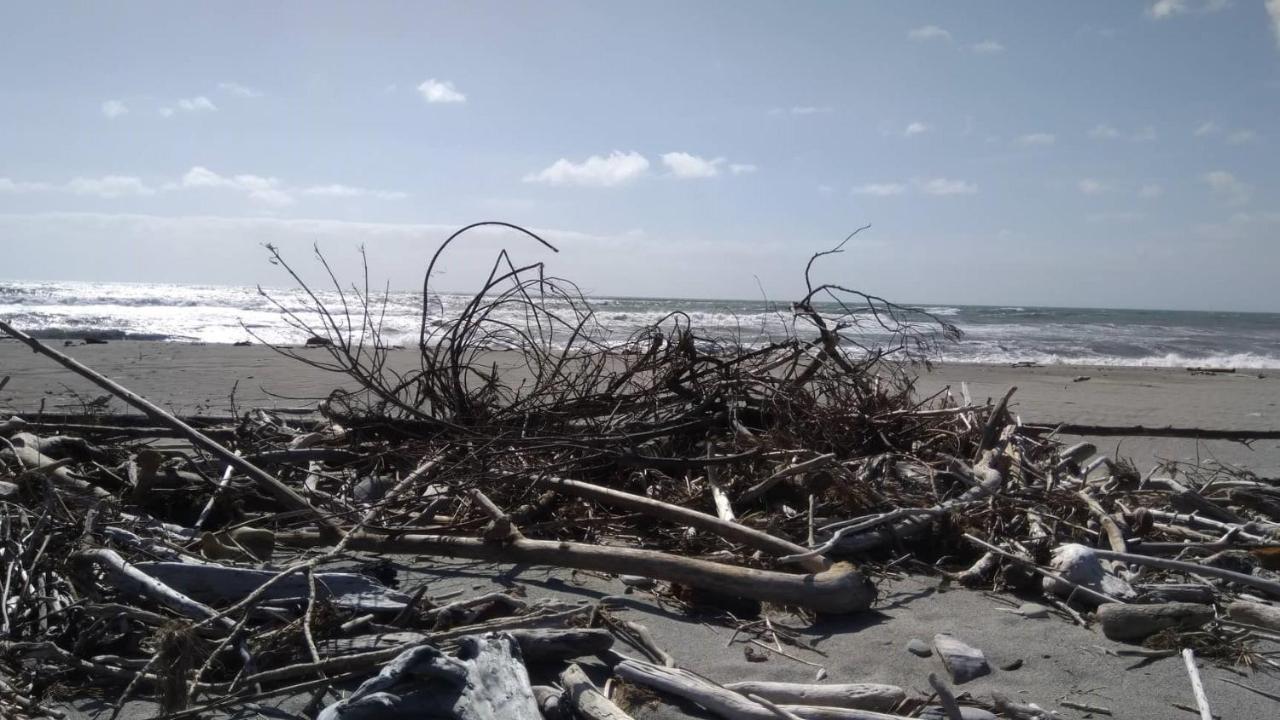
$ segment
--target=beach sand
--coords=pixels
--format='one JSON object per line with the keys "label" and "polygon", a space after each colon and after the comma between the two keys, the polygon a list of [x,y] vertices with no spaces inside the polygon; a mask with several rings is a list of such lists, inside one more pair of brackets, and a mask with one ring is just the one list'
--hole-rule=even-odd
{"label": "beach sand", "polygon": [[[1272,430],[1280,428],[1280,371],[1252,370],[1231,374],[1197,375],[1180,368],[1053,366],[1027,368],[981,365],[940,365],[930,372],[922,369],[917,388],[923,397],[948,389],[960,399],[962,383],[967,383],[974,402],[999,399],[1010,386],[1018,387],[1010,406],[1026,423],[1167,426],[1241,430]],[[225,414],[231,410],[232,392],[239,408],[312,405],[336,387],[355,388],[349,378],[292,361],[263,346],[200,345],[125,341],[60,348],[79,360],[159,404],[182,414]],[[12,376],[0,395],[0,411],[35,414],[44,402],[45,412],[74,412],[104,391],[14,341],[0,342],[0,377]],[[1272,477],[1280,476],[1280,440],[1263,440],[1246,445],[1225,441],[1199,442],[1193,439],[1104,437],[1100,438],[1070,438],[1071,442],[1090,440],[1105,454],[1132,458],[1144,472],[1159,459],[1187,460],[1216,459]],[[399,350],[391,352],[391,367],[404,371],[417,364],[414,351]],[[305,357],[328,358],[324,349],[299,350]],[[114,411],[128,410],[115,400]]]}
{"label": "beach sand", "polygon": [[[956,688],[982,698],[997,690],[1018,701],[1036,703],[1069,719],[1091,716],[1059,705],[1064,700],[1109,708],[1116,718],[1193,718],[1172,704],[1195,704],[1181,658],[1165,658],[1137,667],[1137,659],[1106,653],[1124,647],[1058,616],[1033,621],[1006,611],[1020,600],[1009,596],[955,589],[939,591],[936,577],[878,578],[881,600],[873,612],[821,621],[798,631],[826,656],[786,646],[785,652],[826,668],[826,682],[882,682],[901,685],[911,693],[928,694],[927,674],[946,675],[936,657],[921,659],[906,652],[905,644],[914,637],[928,642],[936,632],[950,632],[985,651],[994,673]],[[1275,429],[1280,393],[1280,373],[1259,372],[1206,376],[1189,374],[1184,369],[946,366],[921,376],[918,387],[926,395],[949,387],[958,396],[965,381],[975,402],[998,398],[1012,385],[1018,386],[1013,408],[1025,422],[1071,422],[1122,425],[1168,425],[1239,429]],[[301,406],[323,396],[345,379],[287,361],[265,348],[114,342],[110,344],[65,348],[74,357],[154,400],[181,413],[223,413],[229,411],[231,389],[239,380],[235,400],[242,409],[257,405]],[[813,682],[817,668],[771,652],[768,662],[747,662],[741,642],[728,644],[733,631],[670,612],[641,592],[632,596],[624,617],[642,622],[682,666],[719,681],[750,679]],[[399,557],[402,589],[429,582],[433,596],[460,589],[472,594],[519,584],[533,597],[549,595],[588,598],[622,594],[625,588],[615,579],[545,568]],[[48,412],[76,410],[75,393],[89,400],[103,393],[51,362],[12,342],[0,342],[0,377],[11,376],[0,396],[0,411],[32,415],[43,405]],[[1109,454],[1116,445],[1146,471],[1158,456],[1172,458],[1216,457],[1274,476],[1280,473],[1280,441],[1259,441],[1250,448],[1234,443],[1103,437],[1098,446]],[[1222,680],[1230,678],[1277,694],[1280,678],[1258,674],[1244,677],[1206,662],[1201,670],[1213,711],[1225,718],[1275,718],[1275,703]],[[307,697],[267,701],[263,716],[293,717]],[[79,716],[108,717],[111,709],[98,700],[77,700],[70,704]],[[652,706],[635,713],[638,718],[683,717],[670,706]],[[123,717],[151,717],[154,707],[137,701]],[[413,353],[400,350],[394,362],[412,365]],[[1023,663],[1017,670],[999,670],[1017,659]]]}

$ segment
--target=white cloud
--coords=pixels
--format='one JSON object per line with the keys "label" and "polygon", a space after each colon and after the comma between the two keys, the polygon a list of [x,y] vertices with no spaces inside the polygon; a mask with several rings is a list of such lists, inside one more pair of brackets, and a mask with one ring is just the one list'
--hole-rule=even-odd
{"label": "white cloud", "polygon": [[1145,184],[1140,189],[1138,193],[1139,197],[1146,199],[1152,199],[1157,198],[1163,195],[1164,190],[1162,186],[1158,184]]}
{"label": "white cloud", "polygon": [[0,193],[19,194],[33,192],[42,192],[54,189],[52,185],[42,182],[16,181],[7,177],[0,177]]}
{"label": "white cloud", "polygon": [[1257,139],[1257,133],[1251,130],[1245,129],[1241,129],[1233,132],[1226,137],[1226,142],[1230,144],[1244,144],[1252,142]]}
{"label": "white cloud", "polygon": [[987,40],[970,46],[972,51],[979,54],[996,54],[1004,52],[1005,48],[1001,43],[993,40]]}
{"label": "white cloud", "polygon": [[234,190],[245,193],[250,200],[273,206],[282,206],[292,204],[294,200],[293,196],[281,187],[280,181],[276,178],[245,174],[230,176],[224,176],[201,166],[194,166],[182,177],[181,186],[187,188],[218,188]]}
{"label": "white cloud", "polygon": [[1203,178],[1215,195],[1223,199],[1228,203],[1234,205],[1240,205],[1248,203],[1251,198],[1253,190],[1252,186],[1239,180],[1230,172],[1218,170],[1206,173]]}
{"label": "white cloud", "polygon": [[234,82],[224,82],[218,84],[218,88],[223,92],[237,97],[248,98],[255,98],[262,97],[264,93],[253,88]]}
{"label": "white cloud", "polygon": [[1154,142],[1157,138],[1157,133],[1153,126],[1146,126],[1135,133],[1132,138],[1134,141],[1145,142]]}
{"label": "white cloud", "polygon": [[128,196],[147,196],[154,195],[156,191],[142,182],[140,178],[134,176],[109,175],[99,178],[76,177],[66,185],[66,190],[75,194],[111,199]]}
{"label": "white cloud", "polygon": [[1271,21],[1274,34],[1276,38],[1277,47],[1280,47],[1280,0],[1266,0],[1265,6]]}
{"label": "white cloud", "polygon": [[1095,139],[1110,140],[1120,137],[1120,132],[1115,128],[1105,124],[1098,124],[1090,131],[1089,136]]}
{"label": "white cloud", "polygon": [[1147,12],[1150,17],[1157,19],[1163,19],[1188,12],[1187,0],[1158,0],[1149,6]]}
{"label": "white cloud", "polygon": [[103,115],[109,119],[114,119],[129,113],[127,106],[121,101],[112,99],[103,102],[101,106],[101,111]]}
{"label": "white cloud", "polygon": [[928,25],[915,28],[909,31],[908,36],[911,40],[920,41],[927,41],[939,39],[949,41],[953,38],[948,31],[935,25]]}
{"label": "white cloud", "polygon": [[1192,133],[1197,137],[1203,137],[1217,134],[1220,130],[1220,127],[1215,123],[1211,121],[1206,121],[1196,128],[1196,130]]}
{"label": "white cloud", "polygon": [[900,183],[889,182],[887,183],[871,183],[855,187],[850,191],[855,195],[865,195],[879,197],[886,197],[904,194],[906,190],[906,186]]}
{"label": "white cloud", "polygon": [[707,159],[684,152],[668,152],[661,156],[662,162],[670,171],[674,177],[685,179],[716,177],[719,173],[718,166],[724,162],[724,158]]}
{"label": "white cloud", "polygon": [[177,103],[178,108],[186,112],[216,111],[217,107],[205,96],[199,96],[191,98],[181,99]]}
{"label": "white cloud", "polygon": [[1090,178],[1086,178],[1079,181],[1077,184],[1078,189],[1083,193],[1089,195],[1094,195],[1102,193],[1108,189],[1105,184],[1095,179]]}
{"label": "white cloud", "polygon": [[356,198],[367,197],[389,200],[397,200],[406,198],[409,194],[398,191],[388,191],[371,189],[340,184],[330,184],[328,185],[312,186],[302,189],[301,194],[315,196]]}
{"label": "white cloud", "polygon": [[1038,132],[1021,135],[1015,141],[1018,145],[1027,146],[1042,146],[1053,145],[1056,141],[1056,136],[1049,133]]}
{"label": "white cloud", "polygon": [[964,181],[941,178],[936,178],[918,183],[920,188],[926,194],[943,196],[950,195],[973,194],[978,190],[976,184]]}
{"label": "white cloud", "polygon": [[441,81],[431,78],[421,83],[417,88],[419,92],[428,103],[466,103],[466,96],[455,88],[451,81]]}
{"label": "white cloud", "polygon": [[1213,13],[1224,9],[1230,5],[1231,0],[1157,0],[1148,6],[1147,13],[1149,17],[1159,20],[1190,13]]}
{"label": "white cloud", "polygon": [[527,174],[523,179],[524,182],[539,182],[557,186],[570,185],[605,187],[617,186],[636,179],[646,173],[650,164],[644,156],[636,152],[613,151],[608,157],[594,155],[579,163],[575,163],[565,158],[561,158],[548,167],[536,173]]}
{"label": "white cloud", "polygon": [[744,174],[748,174],[757,172],[758,168],[755,164],[745,163],[733,163],[729,165],[730,172],[735,175]]}
{"label": "white cloud", "polygon": [[909,123],[904,129],[903,134],[906,137],[910,137],[927,132],[931,128],[925,123],[917,121]]}
{"label": "white cloud", "polygon": [[212,112],[217,111],[217,106],[207,97],[202,95],[197,97],[179,99],[174,106],[165,106],[160,108],[159,112],[162,117],[171,117],[179,111],[189,113]]}

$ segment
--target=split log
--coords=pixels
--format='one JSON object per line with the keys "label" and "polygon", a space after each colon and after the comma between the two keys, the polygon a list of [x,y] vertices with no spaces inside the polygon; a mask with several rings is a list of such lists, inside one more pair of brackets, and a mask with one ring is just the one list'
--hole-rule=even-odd
{"label": "split log", "polygon": [[467,638],[462,644],[456,657],[447,656],[433,646],[422,646],[407,650],[386,665],[377,676],[362,683],[351,696],[327,707],[319,715],[317,720],[349,720],[389,716],[453,718],[457,720],[543,720],[516,641],[509,636],[498,634]]}
{"label": "split log", "polygon": [[570,664],[559,676],[574,709],[578,715],[586,720],[632,720],[631,716],[616,705],[601,693],[577,664]]}
{"label": "split log", "polygon": [[890,711],[906,698],[903,688],[891,685],[867,683],[839,684],[828,685],[761,681],[746,681],[724,684],[726,688],[744,695],[756,695],[782,705],[810,705],[881,711]]}
{"label": "split log", "polygon": [[[529,563],[603,572],[644,576],[732,596],[784,604],[827,613],[851,613],[867,610],[876,597],[876,588],[866,577],[847,564],[839,564],[824,572],[800,575],[753,569],[679,556],[646,549],[600,546],[582,543],[533,540],[518,537],[500,541],[455,536],[411,534],[392,536],[360,532],[347,536],[346,549],[359,551],[425,554],[503,562]],[[328,540],[313,531],[278,534],[277,543],[298,546],[328,545]]]}
{"label": "split log", "polygon": [[105,390],[143,413],[155,422],[172,428],[199,448],[215,456],[246,474],[290,510],[303,512],[313,517],[321,532],[332,538],[341,536],[335,524],[284,483],[213,440],[195,428],[137,394],[66,355],[49,347],[0,319],[0,330],[26,344],[35,352],[46,356]]}

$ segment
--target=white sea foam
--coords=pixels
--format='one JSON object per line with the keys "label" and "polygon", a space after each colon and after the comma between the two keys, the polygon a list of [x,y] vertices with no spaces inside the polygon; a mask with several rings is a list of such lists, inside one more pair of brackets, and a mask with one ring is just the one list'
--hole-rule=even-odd
{"label": "white sea foam", "polygon": [[[921,309],[958,325],[965,333],[961,342],[943,344],[940,359],[953,362],[1070,364],[1172,367],[1195,365],[1246,368],[1280,368],[1280,315],[932,305]],[[308,296],[299,289],[271,290],[266,297],[255,288],[169,284],[0,282],[0,317],[38,336],[158,339],[185,342],[228,343],[251,339],[280,344],[300,344],[310,333],[290,322],[288,312],[317,329],[323,328]],[[758,344],[793,334],[810,335],[813,328],[793,317],[785,303],[773,306],[757,301],[603,298],[591,301],[597,311],[595,332],[602,341],[613,343],[657,322],[688,324],[711,340]],[[384,345],[416,345],[421,321],[421,297],[417,292],[390,293],[380,325]],[[443,318],[456,317],[471,297],[446,293],[432,298],[427,324],[437,326]],[[850,318],[861,324],[865,345],[884,341],[887,337],[866,311]],[[523,312],[515,307],[499,311],[495,319],[523,325]],[[331,309],[341,307],[338,295],[330,291],[319,296]],[[837,307],[819,308],[833,322]],[[562,314],[570,308],[553,300],[551,306]]]}

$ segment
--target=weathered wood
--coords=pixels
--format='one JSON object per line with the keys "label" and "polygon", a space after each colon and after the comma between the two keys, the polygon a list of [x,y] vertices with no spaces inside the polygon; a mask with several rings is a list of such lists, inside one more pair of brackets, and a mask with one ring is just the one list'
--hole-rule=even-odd
{"label": "weathered wood", "polygon": [[[675,668],[667,668],[635,660],[627,659],[614,666],[615,674],[627,681],[653,688],[690,701],[728,720],[775,720],[777,715],[771,710],[745,696],[688,671]],[[781,705],[785,710],[807,720],[902,720],[902,716],[885,714],[873,711],[847,708],[795,705]]]}
{"label": "weathered wood", "polygon": [[906,698],[906,694],[902,687],[884,684],[862,683],[828,685],[761,681],[745,681],[725,684],[726,688],[744,695],[756,695],[783,705],[811,705],[882,711],[890,711]]}
{"label": "weathered wood", "polygon": [[68,356],[49,347],[0,319],[0,330],[28,345],[34,352],[42,354],[100,387],[143,413],[155,422],[172,428],[195,445],[233,466],[250,477],[288,509],[303,512],[313,517],[320,531],[330,537],[339,537],[340,533],[335,524],[284,483],[226,448],[195,428],[139,395]]}
{"label": "weathered wood", "polygon": [[[679,556],[646,549],[600,546],[581,543],[534,540],[518,538],[501,542],[469,537],[412,534],[392,536],[359,531],[346,538],[346,547],[351,550],[428,554],[503,562],[520,562],[613,573],[639,575],[733,596],[785,604],[828,613],[852,613],[868,609],[876,596],[876,589],[867,578],[847,564],[838,564],[825,572],[800,575],[753,569]],[[327,539],[314,532],[295,532],[278,534],[277,543],[298,546],[327,545]]]}
{"label": "weathered wood", "polygon": [[1280,608],[1255,602],[1237,601],[1228,605],[1226,609],[1227,616],[1232,620],[1273,630],[1280,631]]}
{"label": "weathered wood", "polygon": [[585,720],[632,720],[631,716],[616,705],[601,693],[577,664],[570,664],[560,675],[561,682],[576,713]]}
{"label": "weathered wood", "polygon": [[542,720],[517,643],[509,636],[498,634],[466,638],[456,656],[448,656],[433,646],[425,645],[406,650],[387,664],[377,676],[362,683],[351,696],[327,707],[318,716],[318,720],[352,720],[377,717],[436,717],[463,720]]}
{"label": "weathered wood", "polygon": [[[142,573],[205,603],[222,606],[238,602],[280,574],[278,570],[260,570],[211,564],[205,565],[171,562],[140,562],[135,567]],[[352,573],[314,573],[317,595],[339,607],[357,612],[400,612],[411,596],[387,588],[368,576]],[[259,599],[265,603],[305,603],[309,595],[309,584],[304,574],[293,574],[272,583]]]}
{"label": "weathered wood", "polygon": [[1170,602],[1160,604],[1148,605],[1108,603],[1100,606],[1097,613],[1104,635],[1112,640],[1138,642],[1164,629],[1191,630],[1199,627],[1214,619],[1215,613],[1211,606],[1192,603]]}
{"label": "weathered wood", "polygon": [[[156,578],[129,564],[117,553],[111,550],[98,548],[80,551],[72,556],[72,562],[102,568],[115,588],[124,592],[148,598],[185,616],[197,620],[206,620],[217,615],[213,609]],[[224,625],[233,625],[229,619],[222,618]]]}
{"label": "weathered wood", "polygon": [[[616,507],[632,510],[677,524],[693,527],[774,555],[788,555],[808,552],[805,547],[735,522],[728,522],[718,517],[661,501],[592,484],[553,476],[544,476],[537,480],[537,484],[547,486],[563,494],[590,499]],[[815,558],[802,564],[808,571],[819,572],[826,569],[831,565],[823,558]]]}

